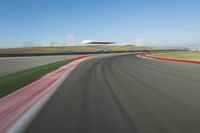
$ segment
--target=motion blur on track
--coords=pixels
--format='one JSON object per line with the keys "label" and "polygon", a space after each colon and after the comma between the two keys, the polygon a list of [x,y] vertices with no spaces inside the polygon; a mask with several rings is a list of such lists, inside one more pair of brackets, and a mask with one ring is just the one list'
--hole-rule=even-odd
{"label": "motion blur on track", "polygon": [[65,81],[24,132],[27,133],[53,133],[57,132],[62,133],[145,133],[200,133],[200,84],[200,66],[191,64],[179,63],[175,63],[138,58],[133,55],[119,55],[107,57],[91,59],[83,63],[75,70],[71,74]]}

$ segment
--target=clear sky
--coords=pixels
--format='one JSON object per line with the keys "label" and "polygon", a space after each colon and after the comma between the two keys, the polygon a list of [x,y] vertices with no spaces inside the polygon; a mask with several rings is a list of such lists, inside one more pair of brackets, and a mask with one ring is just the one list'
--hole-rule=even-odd
{"label": "clear sky", "polygon": [[67,34],[74,35],[74,42],[78,44],[83,40],[107,40],[125,43],[134,43],[138,39],[143,40],[146,45],[163,46],[183,46],[193,44],[200,44],[200,0],[0,0],[0,47],[18,47],[23,46],[23,42],[47,43],[54,42],[66,43],[67,39]]}

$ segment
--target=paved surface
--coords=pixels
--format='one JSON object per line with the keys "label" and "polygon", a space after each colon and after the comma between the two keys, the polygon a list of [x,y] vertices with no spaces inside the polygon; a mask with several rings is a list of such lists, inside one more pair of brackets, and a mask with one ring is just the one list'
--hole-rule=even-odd
{"label": "paved surface", "polygon": [[6,75],[14,73],[20,71],[43,65],[55,62],[65,59],[67,59],[75,57],[75,55],[67,55],[63,56],[45,56],[29,57],[14,57],[4,58],[0,58],[0,77]]}
{"label": "paved surface", "polygon": [[65,81],[58,90],[48,102],[26,130],[25,133],[107,133],[200,133],[200,65],[187,64],[181,63],[174,63],[137,58],[133,55],[120,55],[122,56],[117,56],[99,59],[93,59],[81,64]]}

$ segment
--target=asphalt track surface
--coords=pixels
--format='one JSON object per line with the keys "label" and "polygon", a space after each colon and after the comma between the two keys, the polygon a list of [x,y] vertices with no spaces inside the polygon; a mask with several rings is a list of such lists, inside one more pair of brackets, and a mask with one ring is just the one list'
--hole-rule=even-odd
{"label": "asphalt track surface", "polygon": [[91,59],[83,63],[76,69],[70,75],[51,98],[25,131],[25,133],[200,133],[200,65],[159,61],[138,58],[133,55],[121,55],[111,57]]}
{"label": "asphalt track surface", "polygon": [[43,56],[27,57],[14,57],[0,58],[0,77],[3,76],[17,72],[36,67],[51,63],[66,59],[72,58],[76,56],[73,55],[67,55],[63,56]]}

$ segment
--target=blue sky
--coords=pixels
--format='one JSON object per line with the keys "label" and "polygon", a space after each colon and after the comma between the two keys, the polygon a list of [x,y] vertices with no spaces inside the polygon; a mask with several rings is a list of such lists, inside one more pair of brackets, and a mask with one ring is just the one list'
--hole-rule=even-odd
{"label": "blue sky", "polygon": [[200,43],[200,0],[0,0],[0,47],[21,47],[25,41],[38,43],[41,44],[55,42],[66,43],[67,39],[67,34],[70,34],[74,36],[74,42],[78,44],[83,40],[87,39],[94,40],[108,40],[123,43],[134,43],[138,38],[142,39],[146,45],[159,46],[183,46]]}

